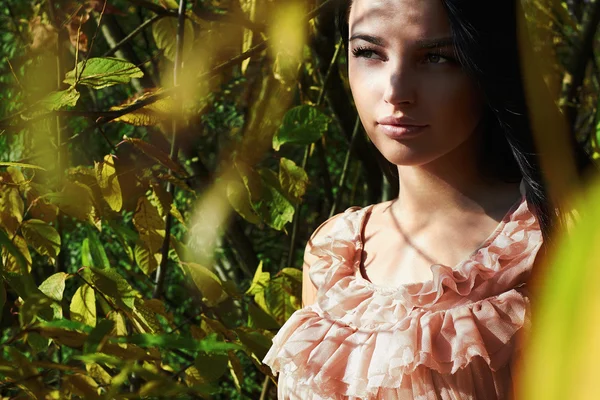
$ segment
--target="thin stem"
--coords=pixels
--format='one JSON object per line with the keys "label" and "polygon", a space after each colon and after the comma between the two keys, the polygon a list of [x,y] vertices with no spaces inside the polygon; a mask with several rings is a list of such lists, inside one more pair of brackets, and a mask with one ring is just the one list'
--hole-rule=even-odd
{"label": "thin stem", "polygon": [[140,25],[114,46],[103,54],[102,57],[107,57],[111,56],[123,46],[129,42],[146,28],[159,20],[165,17],[165,15],[154,15],[151,19],[147,20]]}
{"label": "thin stem", "polygon": [[342,197],[346,179],[348,172],[351,157],[358,133],[360,130],[360,119],[361,118],[357,117],[354,129],[347,153],[345,159],[343,168],[338,185],[337,195],[329,213],[330,218],[334,216],[337,212]]}
{"label": "thin stem", "polygon": [[[155,289],[153,294],[153,298],[159,298],[162,292],[165,278],[168,259],[168,252],[170,245],[170,233],[172,226],[173,218],[170,212],[171,205],[169,203],[169,210],[167,210],[165,232],[165,237],[162,248],[162,258],[156,274]],[[179,76],[181,72],[185,29],[185,13],[187,5],[187,0],[180,0],[179,4],[178,17],[177,46],[174,65],[174,77],[173,79],[174,87],[178,87],[179,83]],[[178,107],[178,113],[172,121],[172,138],[170,155],[171,159],[176,160],[179,151],[178,140],[178,121],[183,115],[183,100],[181,95],[176,92],[175,97]],[[166,189],[167,193],[171,194],[170,199],[171,202],[175,200],[175,187],[171,181],[168,180]],[[171,169],[168,174],[172,174]]]}

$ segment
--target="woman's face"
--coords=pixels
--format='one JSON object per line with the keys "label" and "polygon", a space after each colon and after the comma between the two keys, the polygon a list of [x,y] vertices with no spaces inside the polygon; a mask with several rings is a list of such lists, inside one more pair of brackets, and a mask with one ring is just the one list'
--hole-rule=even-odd
{"label": "woman's face", "polygon": [[387,160],[397,165],[426,165],[461,147],[473,134],[482,116],[482,98],[472,81],[462,69],[455,58],[450,24],[441,0],[354,0],[349,17],[349,81],[359,115],[369,137]]}

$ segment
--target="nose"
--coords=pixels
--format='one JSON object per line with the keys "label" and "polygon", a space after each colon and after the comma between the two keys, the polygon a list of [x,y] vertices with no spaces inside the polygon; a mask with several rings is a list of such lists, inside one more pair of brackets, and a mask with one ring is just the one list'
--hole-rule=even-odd
{"label": "nose", "polygon": [[384,101],[393,105],[405,105],[414,104],[417,98],[416,87],[416,78],[406,66],[397,66],[391,70],[388,82],[384,92]]}

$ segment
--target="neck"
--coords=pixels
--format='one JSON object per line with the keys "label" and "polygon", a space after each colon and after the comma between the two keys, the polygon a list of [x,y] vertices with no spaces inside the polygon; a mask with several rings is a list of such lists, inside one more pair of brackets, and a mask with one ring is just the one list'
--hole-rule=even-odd
{"label": "neck", "polygon": [[454,215],[458,212],[481,210],[486,196],[493,192],[493,187],[499,183],[485,178],[480,172],[478,164],[477,151],[478,145],[469,140],[456,149],[432,162],[421,166],[398,166],[399,184],[400,190],[398,199],[393,206],[400,215],[410,215],[411,220],[419,219],[423,222],[447,216]]}

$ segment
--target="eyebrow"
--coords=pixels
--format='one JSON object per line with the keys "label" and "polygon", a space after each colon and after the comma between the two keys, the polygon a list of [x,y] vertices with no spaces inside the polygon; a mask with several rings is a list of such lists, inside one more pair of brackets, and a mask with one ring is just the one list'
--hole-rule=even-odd
{"label": "eyebrow", "polygon": [[[455,45],[454,44],[454,40],[450,37],[445,38],[416,40],[416,47],[423,49],[430,49],[441,48]],[[352,42],[354,40],[360,39],[378,46],[384,46],[385,42],[383,38],[377,36],[365,34],[358,33],[353,35],[349,38],[349,42]]]}

